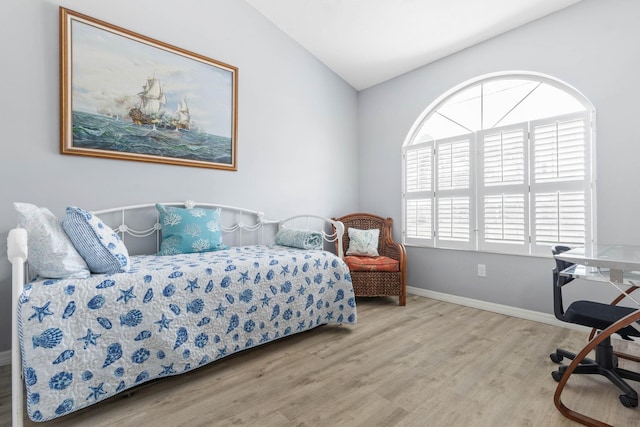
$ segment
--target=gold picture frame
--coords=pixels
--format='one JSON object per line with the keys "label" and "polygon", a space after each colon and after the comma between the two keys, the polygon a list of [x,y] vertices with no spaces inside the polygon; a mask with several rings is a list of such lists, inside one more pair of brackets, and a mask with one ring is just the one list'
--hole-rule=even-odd
{"label": "gold picture frame", "polygon": [[237,110],[238,68],[174,46],[173,46],[64,8],[60,6],[60,112],[60,152],[65,154],[160,163],[237,171]]}

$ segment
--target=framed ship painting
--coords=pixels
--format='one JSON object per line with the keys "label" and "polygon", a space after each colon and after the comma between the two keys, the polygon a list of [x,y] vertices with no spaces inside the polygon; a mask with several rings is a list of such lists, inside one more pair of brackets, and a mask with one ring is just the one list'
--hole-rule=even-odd
{"label": "framed ship painting", "polygon": [[237,171],[237,98],[238,72],[237,68],[60,7],[61,97],[61,154],[67,154],[162,163]]}

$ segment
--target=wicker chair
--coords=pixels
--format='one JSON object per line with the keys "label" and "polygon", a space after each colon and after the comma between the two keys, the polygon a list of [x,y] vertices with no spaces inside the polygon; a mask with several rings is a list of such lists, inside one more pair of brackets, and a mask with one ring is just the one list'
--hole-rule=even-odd
{"label": "wicker chair", "polygon": [[[406,251],[404,245],[393,241],[392,236],[392,219],[364,213],[354,213],[335,219],[345,224],[345,232],[343,238],[343,244],[345,256],[345,261],[349,267],[355,294],[357,296],[399,296],[399,305],[404,306],[406,302]],[[349,228],[365,230],[378,228],[380,232],[378,242],[378,249],[379,257],[359,257],[347,255],[349,247],[349,237],[348,232]]]}

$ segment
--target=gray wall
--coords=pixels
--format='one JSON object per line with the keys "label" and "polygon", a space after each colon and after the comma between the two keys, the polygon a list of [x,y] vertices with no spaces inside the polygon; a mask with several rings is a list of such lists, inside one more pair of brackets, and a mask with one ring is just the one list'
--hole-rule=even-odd
{"label": "gray wall", "polygon": [[[18,220],[11,203],[21,201],[49,207],[59,218],[67,205],[76,205],[92,210],[121,205],[190,199],[263,210],[269,218],[280,218],[300,213],[315,213],[328,216],[341,215],[357,208],[357,92],[242,0],[65,0],[5,0],[0,24],[0,37],[3,41],[0,116],[2,152],[0,159],[0,335],[0,351],[10,349],[10,265],[6,258],[6,235]],[[63,155],[59,154],[58,4],[74,10],[147,36],[235,66],[239,68],[238,171],[234,172],[167,165]]]}
{"label": "gray wall", "polygon": [[[593,103],[597,112],[597,198],[598,242],[640,244],[640,172],[640,141],[638,137],[640,41],[640,3],[636,0],[586,0],[559,12],[359,93],[358,123],[360,152],[360,209],[393,217],[395,221],[394,234],[400,239],[401,209],[401,147],[413,123],[429,104],[449,89],[471,78],[484,74],[508,70],[535,71],[553,76],[577,88]],[[408,251],[408,282],[410,286],[543,312],[552,313],[550,268],[554,265],[552,259],[410,247]],[[487,278],[476,277],[478,263],[487,264]],[[585,285],[580,290],[595,292],[591,286]]]}
{"label": "gray wall", "polygon": [[[91,210],[126,204],[191,199],[261,209],[272,219],[302,212],[337,215],[356,210],[368,211],[395,218],[395,237],[400,238],[401,210],[401,146],[414,121],[435,98],[459,83],[482,74],[506,70],[526,70],[549,74],[576,87],[597,107],[598,238],[601,242],[640,243],[637,213],[640,209],[638,164],[640,153],[636,127],[640,89],[636,81],[640,67],[639,28],[640,3],[635,0],[586,0],[567,9],[357,94],[353,89],[244,2],[235,0],[182,0],[178,5],[189,13],[177,14],[175,0],[66,0],[5,0],[0,28],[3,67],[0,88],[3,98],[0,108],[3,150],[0,159],[0,241],[4,243],[8,230],[17,223],[11,202],[24,201],[46,206],[61,217],[66,205],[75,204]],[[239,67],[238,172],[231,172],[165,165],[59,155],[58,4],[139,33]],[[410,247],[407,276],[410,286],[550,313],[550,259]],[[6,259],[6,245],[0,243],[0,351],[10,349],[10,265]],[[487,278],[476,277],[477,263],[487,264]],[[595,286],[582,287],[596,294]]]}

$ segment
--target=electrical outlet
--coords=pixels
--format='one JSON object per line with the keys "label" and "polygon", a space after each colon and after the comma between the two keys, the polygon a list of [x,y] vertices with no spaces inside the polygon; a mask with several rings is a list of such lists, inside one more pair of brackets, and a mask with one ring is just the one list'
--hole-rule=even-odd
{"label": "electrical outlet", "polygon": [[484,264],[478,264],[477,269],[478,273],[477,273],[479,277],[486,277],[486,265]]}

